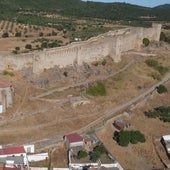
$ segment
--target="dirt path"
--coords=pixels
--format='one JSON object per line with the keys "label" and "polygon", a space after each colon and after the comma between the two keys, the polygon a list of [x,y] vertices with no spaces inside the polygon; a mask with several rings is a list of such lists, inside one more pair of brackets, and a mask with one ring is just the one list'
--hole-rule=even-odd
{"label": "dirt path", "polygon": [[141,94],[139,96],[135,97],[127,102],[112,108],[105,112],[102,117],[100,117],[86,126],[79,130],[80,133],[83,133],[88,131],[89,130],[94,128],[97,124],[104,123],[108,120],[119,114],[123,113],[121,112],[129,108],[130,107],[132,107],[139,103],[141,101],[151,96],[152,94],[156,89],[156,87],[160,85],[161,84],[169,83],[170,79],[170,73],[168,73],[161,81],[151,87],[147,90]]}
{"label": "dirt path", "polygon": [[134,64],[135,60],[133,58],[127,65],[118,71],[111,74],[102,78],[100,78],[102,77],[91,80],[87,80],[83,82],[77,83],[73,85],[70,85],[65,87],[57,88],[53,90],[46,92],[36,96],[28,98],[31,100],[36,100],[43,97],[47,96],[55,92],[61,92],[70,88],[73,88],[81,86],[81,85],[90,84],[97,81],[101,80],[102,81],[114,76],[122,72],[127,70],[128,68]]}

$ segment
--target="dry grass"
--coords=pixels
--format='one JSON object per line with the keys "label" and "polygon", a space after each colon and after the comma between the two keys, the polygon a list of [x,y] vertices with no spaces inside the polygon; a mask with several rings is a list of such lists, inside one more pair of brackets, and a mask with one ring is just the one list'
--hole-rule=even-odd
{"label": "dry grass", "polygon": [[[107,95],[104,97],[90,97],[86,95],[84,91],[80,91],[76,89],[70,89],[62,93],[55,93],[47,97],[61,99],[65,98],[69,95],[84,95],[90,98],[91,103],[86,105],[82,105],[75,108],[68,102],[44,113],[38,113],[0,127],[1,132],[0,135],[0,144],[15,144],[26,143],[29,141],[41,140],[52,136],[63,135],[72,131],[78,130],[103,115],[107,111],[117,105],[128,101],[132,98],[138,95],[157,82],[148,74],[153,71],[153,70],[147,66],[143,61],[148,58],[146,57],[141,60],[135,59],[138,61],[126,70],[126,71],[104,81],[107,91]],[[156,94],[146,101],[144,101],[134,109],[130,121],[132,129],[138,129],[146,135],[147,141],[145,144],[131,145],[126,148],[119,147],[112,138],[113,133],[112,120],[107,123],[104,129],[99,132],[98,135],[108,149],[126,169],[139,170],[147,170],[152,169],[153,166],[162,167],[162,165],[157,156],[152,142],[155,137],[167,134],[170,127],[169,123],[164,123],[156,119],[149,119],[144,116],[143,111],[157,106],[163,104],[169,104],[170,97],[169,93],[164,95],[160,95]],[[5,78],[12,82],[14,86],[16,95],[15,98],[14,107],[8,110],[7,113],[3,114],[1,121],[10,119],[20,115],[25,115],[34,110],[52,105],[53,103],[38,100],[30,101],[28,98],[52,89],[44,89],[36,88],[26,81],[21,73],[14,72],[15,76],[12,77],[8,76],[1,76],[1,78]],[[158,54],[157,60],[167,67],[170,67],[170,52],[162,48],[159,49],[153,48],[154,52]],[[124,55],[121,63],[109,63],[108,66],[111,67],[115,73],[132,60],[131,56]],[[65,156],[65,149],[62,157],[60,158],[56,156],[61,152],[63,147],[59,148],[54,153],[54,159],[62,160],[56,163],[55,160],[53,164],[58,166],[65,167],[67,160],[64,160]],[[64,83],[57,83],[52,87],[62,87]],[[100,67],[97,69],[105,69],[104,67]]]}
{"label": "dry grass", "polygon": [[[142,60],[139,61],[122,73],[119,74],[114,77],[104,81],[107,91],[107,95],[104,97],[90,97],[91,103],[86,105],[82,105],[75,108],[71,106],[69,102],[66,103],[46,112],[42,113],[38,113],[31,116],[26,117],[22,119],[9,124],[5,125],[1,127],[0,140],[0,144],[7,143],[12,143],[25,142],[29,140],[33,141],[37,139],[41,139],[48,136],[59,135],[63,135],[72,131],[80,129],[101,116],[108,110],[121,103],[126,102],[146,89],[156,82],[152,77],[148,76],[148,72],[152,70],[144,64]],[[26,115],[31,112],[41,108],[48,107],[55,104],[46,101],[42,101],[36,100],[30,102],[29,97],[49,90],[42,89],[36,88],[23,79],[22,74],[16,72],[14,77],[5,76],[6,78],[13,82],[14,87],[16,92],[14,106],[11,110],[10,108],[7,113],[3,115],[5,119],[15,118],[17,116],[22,115]],[[60,99],[66,98],[69,94],[84,95],[87,97],[84,91],[77,91],[77,89],[70,89],[62,93],[55,93],[49,97]],[[126,56],[121,62],[117,64],[113,63],[109,63],[109,67],[112,67],[115,72],[122,68],[126,64],[130,61],[130,57]],[[168,56],[165,56],[165,63],[169,60]],[[55,85],[58,87],[58,84]]]}
{"label": "dry grass", "polygon": [[145,135],[146,139],[146,143],[134,145],[130,144],[129,146],[124,148],[124,147],[119,146],[113,139],[113,134],[115,130],[112,124],[114,121],[114,119],[108,121],[104,128],[97,133],[99,137],[106,147],[117,159],[122,165],[125,169],[142,170],[149,170],[153,168],[153,167],[158,168],[162,168],[163,166],[160,160],[159,159],[157,154],[153,143],[154,139],[159,138],[163,135],[168,134],[169,132],[170,127],[170,123],[165,123],[161,121],[158,119],[151,119],[147,118],[144,114],[144,112],[159,106],[162,105],[169,105],[170,97],[170,85],[168,85],[168,87],[169,93],[161,95],[157,93],[153,94],[150,98],[144,101],[139,104],[132,110],[132,114],[128,119],[128,120],[131,125],[130,129],[139,130]]}

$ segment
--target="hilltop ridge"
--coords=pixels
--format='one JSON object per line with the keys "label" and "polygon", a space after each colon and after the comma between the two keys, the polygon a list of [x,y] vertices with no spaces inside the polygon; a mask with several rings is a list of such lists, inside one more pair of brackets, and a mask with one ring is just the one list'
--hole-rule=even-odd
{"label": "hilltop ridge", "polygon": [[34,12],[35,15],[38,12],[45,12],[65,15],[68,16],[84,17],[97,18],[116,20],[142,20],[144,19],[140,17],[142,16],[148,16],[153,19],[154,17],[154,20],[170,20],[169,10],[169,4],[164,5],[152,8],[134,5],[133,5],[126,3],[109,3],[93,2],[89,1],[85,2],[80,0],[61,0],[63,1],[57,0],[35,0],[37,1],[31,0],[26,1],[18,0],[1,0],[0,4],[1,8],[0,19],[12,19],[15,15],[17,18],[22,17],[21,13],[26,11],[29,12]]}

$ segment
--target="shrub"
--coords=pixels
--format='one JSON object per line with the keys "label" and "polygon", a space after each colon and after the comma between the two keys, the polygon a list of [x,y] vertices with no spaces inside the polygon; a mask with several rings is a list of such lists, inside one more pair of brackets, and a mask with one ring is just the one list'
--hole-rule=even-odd
{"label": "shrub", "polygon": [[105,66],[107,62],[105,61],[107,60],[103,60],[101,64],[104,66],[104,64]]}
{"label": "shrub", "polygon": [[46,42],[42,42],[41,47],[42,48],[47,48],[48,47],[48,43]]}
{"label": "shrub", "polygon": [[2,34],[2,38],[6,38],[9,37],[9,34],[6,32]]}
{"label": "shrub", "polygon": [[21,37],[21,32],[16,32],[15,35],[15,37]]}
{"label": "shrub", "polygon": [[105,147],[101,145],[99,146],[97,146],[94,148],[94,152],[99,152],[100,154],[104,154],[106,151]]}
{"label": "shrub", "polygon": [[91,159],[94,163],[95,162],[100,158],[100,154],[97,152],[93,152],[90,157],[90,161]]}
{"label": "shrub", "polygon": [[17,50],[13,50],[12,53],[14,54],[18,54],[18,51]]}
{"label": "shrub", "polygon": [[149,117],[150,118],[157,118],[157,117],[161,120],[165,122],[170,122],[170,106],[161,106],[157,108],[156,108],[153,110],[146,112],[145,111],[145,115]]}
{"label": "shrub", "polygon": [[169,69],[166,67],[164,67],[158,63],[158,61],[151,59],[149,59],[145,61],[146,64],[151,67],[158,71],[161,75],[164,75]]}
{"label": "shrub", "polygon": [[154,79],[157,80],[161,80],[161,75],[157,72],[153,72],[148,75],[150,76]]}
{"label": "shrub", "polygon": [[145,115],[150,118],[155,118],[159,116],[159,113],[155,110],[151,110],[147,112],[145,112]]}
{"label": "shrub", "polygon": [[160,85],[156,88],[157,90],[157,91],[159,94],[164,93],[166,93],[168,91],[166,87],[164,85]]}
{"label": "shrub", "polygon": [[100,146],[96,146],[90,156],[90,159],[94,162],[95,162],[99,159],[102,154],[106,153],[106,150],[103,145],[98,145]]}
{"label": "shrub", "polygon": [[39,35],[40,37],[44,36],[43,32],[40,32]]}
{"label": "shrub", "polygon": [[136,143],[139,142],[144,143],[146,141],[145,137],[141,132],[137,130],[138,131],[131,131],[131,138],[130,142],[133,143],[131,142],[132,140],[135,141]]}
{"label": "shrub", "polygon": [[160,37],[160,41],[165,41],[166,40],[166,36],[164,32],[161,32]]}
{"label": "shrub", "polygon": [[144,38],[143,40],[143,44],[147,47],[150,43],[150,42],[148,38]]}
{"label": "shrub", "polygon": [[20,50],[20,47],[15,47],[15,50],[18,51]]}
{"label": "shrub", "polygon": [[164,42],[170,43],[170,36],[165,36],[167,35],[163,32],[161,32],[160,39],[162,41],[166,41]]}
{"label": "shrub", "polygon": [[68,72],[66,71],[62,74],[66,77],[68,76]]}
{"label": "shrub", "polygon": [[6,70],[4,70],[3,72],[3,76],[4,75],[14,76],[14,73]]}
{"label": "shrub", "polygon": [[97,85],[90,87],[86,90],[86,93],[93,96],[98,96],[98,95],[102,96],[106,95],[106,90],[104,84],[103,84],[99,82],[98,81]]}
{"label": "shrub", "polygon": [[119,134],[118,135],[116,139],[119,145],[124,147],[128,146],[129,143],[136,144],[139,142],[143,142],[142,143],[146,141],[145,136],[139,131],[121,131],[117,133]]}
{"label": "shrub", "polygon": [[81,151],[78,152],[77,158],[79,159],[87,157],[88,155],[86,151],[81,150]]}
{"label": "shrub", "polygon": [[27,49],[32,49],[32,45],[30,44],[26,44],[25,47]]}
{"label": "shrub", "polygon": [[157,66],[157,68],[156,68],[159,72],[162,76],[163,75],[167,72],[168,72],[169,69],[167,67],[159,66],[161,65]]}
{"label": "shrub", "polygon": [[155,68],[159,65],[158,61],[157,61],[153,59],[148,59],[144,62],[149,66]]}
{"label": "shrub", "polygon": [[97,67],[99,64],[100,63],[97,62],[93,63],[93,65]]}
{"label": "shrub", "polygon": [[130,141],[130,135],[129,131],[120,131],[120,133],[118,135],[118,141],[117,141],[120,146],[128,146],[128,145]]}

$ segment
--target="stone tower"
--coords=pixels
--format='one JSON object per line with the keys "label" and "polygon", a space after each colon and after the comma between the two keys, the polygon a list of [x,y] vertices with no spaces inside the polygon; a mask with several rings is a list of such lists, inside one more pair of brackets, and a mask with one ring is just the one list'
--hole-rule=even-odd
{"label": "stone tower", "polygon": [[5,112],[7,108],[12,107],[13,103],[14,94],[14,90],[12,84],[9,82],[4,80],[0,80],[0,113],[1,113]]}

